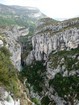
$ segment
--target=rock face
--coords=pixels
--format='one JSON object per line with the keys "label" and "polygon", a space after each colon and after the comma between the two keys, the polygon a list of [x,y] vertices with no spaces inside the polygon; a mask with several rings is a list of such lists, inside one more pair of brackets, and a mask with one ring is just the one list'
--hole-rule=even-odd
{"label": "rock face", "polygon": [[3,41],[1,39],[0,41],[0,47],[4,46],[3,45]]}
{"label": "rock face", "polygon": [[20,100],[14,100],[12,97],[4,88],[0,87],[0,105],[20,105]]}
{"label": "rock face", "polygon": [[[4,87],[0,87],[0,105],[33,105],[33,104],[29,99],[26,94],[26,91],[24,94],[24,91],[22,87],[21,88],[20,93],[21,91],[22,97],[18,98],[19,97],[15,98],[14,99],[13,94],[10,93],[12,92],[7,92],[7,89],[6,91]],[[21,84],[20,86],[22,86]]]}
{"label": "rock face", "polygon": [[55,25],[51,25],[51,26],[50,28],[50,24],[45,26],[45,24],[43,27],[44,22],[42,25],[43,28],[40,27],[42,26],[38,26],[37,28],[37,32],[36,30],[35,35],[32,39],[32,43],[33,49],[31,53],[31,57],[33,54],[33,57],[30,58],[33,58],[34,57],[34,59],[39,60],[46,60],[48,56],[51,52],[55,50],[57,51],[62,50],[66,50],[64,49],[68,50],[73,48],[73,49],[78,47],[79,45],[79,29],[76,27],[74,26],[77,25],[79,21],[77,20],[74,21],[71,21],[73,22],[67,24],[67,22],[65,23],[66,22],[62,23],[58,23]]}
{"label": "rock face", "polygon": [[[6,43],[6,47],[9,49],[11,54],[12,54],[11,59],[13,63],[17,69],[18,70],[22,69],[21,68],[21,46],[18,39],[19,39],[20,36],[23,36],[27,34],[28,33],[28,29],[22,27],[12,26],[11,27],[7,27],[3,29],[1,28],[0,27],[0,32],[5,38]],[[2,40],[1,42],[1,47],[2,45]]]}
{"label": "rock face", "polygon": [[[40,94],[42,95],[38,95],[39,99],[41,102],[47,99],[49,100],[49,103],[47,104],[43,103],[46,105],[77,105],[79,104],[78,95],[73,93],[73,90],[75,91],[73,87],[73,84],[75,85],[74,80],[73,82],[74,75],[76,79],[75,80],[79,79],[79,65],[78,67],[79,61],[79,25],[79,18],[77,18],[75,19],[68,20],[61,22],[56,22],[54,23],[49,19],[42,20],[38,25],[34,36],[32,38],[32,50],[29,54],[26,59],[26,64],[31,64],[35,61],[45,61],[44,65],[46,65],[46,71],[43,73],[41,67],[42,76],[44,73],[44,80],[43,84],[41,83],[43,85],[42,87],[43,89],[41,93]],[[64,83],[67,81],[63,82],[66,78],[68,80],[67,82],[68,84],[64,87],[62,86],[66,85]],[[65,89],[70,93],[66,94],[66,92],[63,96],[63,94],[65,91],[64,89]],[[59,83],[59,84],[63,84],[61,85],[59,87],[58,89],[58,80],[60,80]],[[69,83],[70,79],[68,78],[72,78],[73,83],[71,82]],[[69,85],[69,90],[67,90],[67,88],[64,88],[68,85]],[[77,88],[79,87],[78,82],[77,80],[76,82],[78,87]],[[62,91],[57,91],[60,89]],[[63,79],[60,79],[61,77]],[[71,91],[70,88],[71,88],[72,88]],[[52,102],[54,101],[55,103]],[[32,66],[34,65],[30,65]],[[57,81],[57,85],[56,83]],[[41,103],[40,105],[42,105]],[[47,21],[48,20],[50,21]],[[77,89],[76,90],[77,92]],[[62,96],[61,94],[62,93]],[[72,95],[73,94],[75,95]],[[44,97],[44,100],[43,99]]]}
{"label": "rock face", "polygon": [[38,34],[32,38],[32,42],[34,54],[34,56],[36,60],[40,60],[44,59],[45,61],[47,55],[48,56],[52,51],[57,50],[58,51],[59,50],[63,50],[67,49],[68,50],[72,48],[77,48],[79,44],[79,29],[75,28],[72,28],[70,29],[65,30],[67,31],[61,32],[56,33],[58,34],[50,35],[50,33],[39,34],[38,36]]}
{"label": "rock face", "polygon": [[[0,27],[0,55],[1,53],[0,57],[1,56],[0,60],[1,58],[0,63],[0,105],[32,105],[32,103],[27,96],[27,89],[25,89],[24,84],[23,85],[21,81],[20,81],[17,73],[19,73],[21,69],[21,46],[19,42],[19,37],[22,36],[26,35],[25,32],[26,34],[28,30],[22,27],[14,26],[8,27],[8,26],[6,27]],[[14,94],[18,92],[19,90],[19,94],[17,95]],[[5,76],[4,76],[2,72],[4,72]],[[10,54],[11,52],[11,57],[10,59]],[[11,69],[7,67],[9,67],[10,65]],[[1,59],[2,57],[3,55],[3,59]],[[6,60],[8,63],[7,65]],[[15,92],[12,91],[15,90]],[[10,72],[10,77],[9,75]],[[4,65],[3,63],[4,61]],[[15,87],[14,85],[15,83]],[[9,52],[10,50],[10,53]],[[6,59],[7,57],[7,60]]]}

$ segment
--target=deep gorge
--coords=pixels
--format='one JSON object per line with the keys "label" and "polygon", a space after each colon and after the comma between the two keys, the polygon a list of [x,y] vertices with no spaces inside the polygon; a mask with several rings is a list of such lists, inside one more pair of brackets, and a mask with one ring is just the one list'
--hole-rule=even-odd
{"label": "deep gorge", "polygon": [[[38,9],[34,8],[31,9],[23,7],[18,7],[16,6],[12,7],[0,5],[0,58],[0,105],[79,105],[79,18],[77,18],[61,21],[57,21],[48,17],[41,13]],[[33,17],[38,14],[41,14],[37,17]],[[9,9],[9,13],[8,15],[8,11]],[[5,12],[4,10],[5,7]]]}

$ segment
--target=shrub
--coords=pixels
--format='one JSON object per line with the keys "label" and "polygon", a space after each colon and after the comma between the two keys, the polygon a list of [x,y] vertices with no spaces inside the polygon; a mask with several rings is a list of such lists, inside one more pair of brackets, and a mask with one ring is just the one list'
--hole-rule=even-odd
{"label": "shrub", "polygon": [[[74,102],[74,100],[77,99],[79,100],[79,77],[75,75],[73,76],[68,77],[64,77],[59,73],[57,74],[56,75],[54,79],[49,81],[50,86],[51,86],[55,89],[59,96],[64,98],[64,99],[68,101],[68,99],[71,103],[75,103]],[[72,104],[72,105],[73,105],[74,104]],[[73,102],[72,102],[72,101],[73,101]]]}
{"label": "shrub", "polygon": [[16,70],[13,65],[10,59],[10,55],[11,55],[9,51],[9,50],[4,47],[3,46],[0,50],[0,85],[5,86],[7,90],[8,91],[9,91],[15,95],[17,97],[19,94],[18,95],[19,91],[18,81],[18,77],[16,71]]}
{"label": "shrub", "polygon": [[[43,76],[42,74],[44,73],[46,69],[44,65],[43,67],[43,62],[39,61],[37,61],[32,64],[28,66],[25,66],[21,72],[21,76],[24,77],[26,77],[28,82],[32,85],[30,86],[33,86],[34,90],[38,92],[41,92],[42,90]],[[41,85],[40,86],[40,84],[41,84]]]}

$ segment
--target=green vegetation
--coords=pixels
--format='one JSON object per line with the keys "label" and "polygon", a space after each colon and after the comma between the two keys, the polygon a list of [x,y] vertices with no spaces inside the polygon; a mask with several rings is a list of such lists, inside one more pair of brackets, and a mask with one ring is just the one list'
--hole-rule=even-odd
{"label": "green vegetation", "polygon": [[0,26],[4,26],[11,25],[16,25],[16,23],[14,19],[12,18],[5,18],[7,17],[3,18],[5,17],[0,17]]}
{"label": "green vegetation", "polygon": [[43,22],[42,25],[38,26],[37,29],[39,29],[39,30],[45,27],[46,26],[52,25],[53,26],[58,24],[59,23],[61,22],[55,20],[51,18],[43,18],[39,20],[39,22]]}
{"label": "green vegetation", "polygon": [[46,97],[43,97],[41,102],[42,104],[43,105],[48,105],[50,102],[50,98],[49,100],[48,96],[44,96]]}
{"label": "green vegetation", "polygon": [[[69,72],[73,70],[79,70],[79,62],[78,58],[79,54],[79,48],[75,48],[77,49],[72,49],[69,51],[63,50],[65,51],[59,51],[54,54],[53,53],[49,55],[51,56],[49,58],[51,62],[50,67],[57,68],[58,65],[60,65],[61,69],[63,65],[67,71],[68,69],[68,73]],[[53,61],[54,61],[54,62],[53,63]]]}
{"label": "green vegetation", "polygon": [[10,55],[11,55],[9,51],[7,51],[9,50],[4,47],[3,47],[1,48],[0,49],[0,86],[1,86],[5,87],[7,91],[9,91],[14,94],[14,97],[19,97],[20,96],[19,87],[18,80],[19,82],[16,70],[13,65],[10,59]]}
{"label": "green vegetation", "polygon": [[[36,28],[39,29],[39,30],[42,29],[40,32],[38,32],[38,34],[42,34],[42,33],[45,34],[45,33],[49,32],[52,37],[52,35],[56,35],[57,33],[65,32],[66,30],[72,30],[73,28],[76,28],[79,29],[79,24],[76,23],[76,24],[70,25],[71,26],[61,27],[61,29],[59,29],[59,27],[56,26],[57,28],[54,28],[55,30],[51,29],[51,28],[47,28],[45,30],[43,30],[44,27],[49,26],[52,24],[50,23],[49,25],[45,24],[45,25],[39,26]],[[60,26],[63,26],[60,24]],[[54,25],[56,25],[54,24]],[[52,23],[53,24],[53,23]],[[53,26],[53,25],[52,25]],[[55,27],[55,26],[54,27]]]}
{"label": "green vegetation", "polygon": [[[44,34],[48,32],[50,32],[51,37],[52,35],[56,35],[58,33],[65,32],[67,30],[73,30],[71,29],[75,28],[79,29],[79,23],[78,25],[79,19],[79,18],[75,18],[63,21],[64,22],[57,21],[53,19],[49,18],[43,18],[45,19],[40,19],[40,22],[44,22],[36,28],[38,29],[36,30],[40,30],[42,31],[38,32],[38,34],[42,34],[43,33]],[[43,30],[46,26],[47,28],[44,30]],[[49,27],[52,26],[52,28]],[[54,29],[53,27],[54,25]]]}
{"label": "green vegetation", "polygon": [[0,27],[4,26],[2,27],[7,26],[11,26],[15,25],[29,27],[30,29],[35,27],[37,19],[34,17],[33,16],[31,17],[32,14],[36,12],[36,13],[40,12],[36,10],[37,11],[28,10],[30,9],[26,8],[15,6],[17,7],[13,6],[8,6],[4,5],[6,6],[2,5],[2,7],[0,4],[0,6],[2,10],[1,12],[0,10]]}
{"label": "green vegetation", "polygon": [[33,98],[31,99],[33,103],[34,102],[36,105],[40,105],[39,100],[37,98]]}
{"label": "green vegetation", "polygon": [[41,105],[56,105],[56,104],[53,99],[51,102],[48,96],[44,96],[41,101]]}
{"label": "green vegetation", "polygon": [[63,97],[66,101],[70,101],[71,103],[71,105],[74,105],[74,100],[77,99],[79,100],[79,76],[75,75],[74,76],[64,77],[59,73],[57,74],[56,75],[54,79],[49,81],[49,85],[53,87],[60,97]]}
{"label": "green vegetation", "polygon": [[0,26],[6,26],[17,25],[21,26],[30,27],[30,28],[35,26],[35,23],[30,19],[18,17],[18,18],[14,16],[12,16],[12,15],[8,17],[8,16],[3,15],[1,16],[0,17]]}
{"label": "green vegetation", "polygon": [[49,86],[52,86],[58,94],[59,96],[63,98],[67,101],[70,101],[71,103],[71,105],[74,105],[74,100],[78,99],[79,101],[79,77],[77,73],[73,75],[69,75],[70,71],[74,70],[73,71],[79,70],[79,48],[75,48],[77,49],[72,49],[68,51],[64,50],[65,51],[59,51],[55,53],[54,51],[54,53],[52,52],[49,57],[50,62],[51,62],[50,66],[51,68],[55,68],[55,70],[58,66],[58,64],[61,68],[61,70],[62,71],[63,67],[62,69],[62,65],[64,67],[64,71],[66,70],[68,71],[68,75],[67,76],[63,76],[63,73],[61,72],[60,73],[56,74],[54,79],[50,80],[49,82]]}
{"label": "green vegetation", "polygon": [[33,86],[34,91],[38,92],[38,93],[42,91],[43,79],[44,75],[43,75],[46,69],[44,65],[43,67],[43,62],[37,61],[35,62],[32,63],[34,64],[27,66],[26,65],[22,71],[21,70],[21,75],[22,77],[26,77],[27,78],[27,82],[31,84],[31,86]]}

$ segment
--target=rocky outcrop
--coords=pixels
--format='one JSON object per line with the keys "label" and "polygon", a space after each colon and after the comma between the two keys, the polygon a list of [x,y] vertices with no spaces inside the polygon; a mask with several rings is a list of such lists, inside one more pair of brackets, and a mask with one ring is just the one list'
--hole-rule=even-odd
{"label": "rocky outcrop", "polygon": [[[0,53],[3,54],[3,59],[5,60],[1,60],[0,64],[3,64],[2,62],[5,62],[4,64],[5,64],[6,65],[1,65],[0,66],[1,67],[0,70],[0,75],[1,79],[0,77],[0,105],[33,105],[33,104],[27,96],[27,89],[25,89],[24,84],[23,85],[21,81],[20,81],[17,73],[19,73],[19,72],[21,68],[21,46],[19,41],[19,37],[22,36],[26,35],[28,30],[22,27],[14,26],[8,27],[9,26],[5,27],[0,27]],[[7,59],[7,61],[11,67],[11,69],[8,68],[6,62],[5,58],[8,58]],[[1,71],[2,70],[3,72],[3,69],[5,72],[4,72],[5,76],[2,74],[4,76],[1,76]],[[11,55],[10,62],[8,60],[9,60],[8,56],[10,56],[9,51],[10,51]],[[6,67],[5,71],[4,69],[4,66],[6,66]],[[13,92],[14,89],[17,92]],[[12,66],[13,68],[14,66],[14,71],[11,70],[13,70]],[[15,82],[17,85],[14,86]],[[8,74],[10,73],[11,75],[9,76]],[[18,93],[17,95],[14,93]],[[18,70],[18,71],[17,70],[16,72],[16,68]],[[7,72],[6,75],[5,73],[6,72]],[[5,80],[6,79],[7,79],[6,82]],[[7,81],[9,82],[8,84]],[[6,57],[5,56],[6,53]],[[7,55],[8,53],[9,55]],[[5,82],[4,84],[4,80]],[[9,85],[10,83],[10,87]],[[15,75],[17,76],[14,76]],[[12,77],[13,76],[15,77]],[[6,78],[7,77],[9,78]]]}
{"label": "rocky outcrop", "polygon": [[[77,79],[79,79],[79,65],[78,67],[79,61],[79,50],[78,52],[79,46],[79,20],[78,18],[74,19],[68,20],[61,22],[55,22],[55,23],[48,21],[40,22],[37,27],[35,34],[32,38],[32,50],[29,54],[26,59],[26,64],[32,64],[33,62],[34,61],[41,61],[43,64],[43,61],[45,61],[44,65],[46,65],[46,70],[44,73],[44,82],[42,87],[43,89],[41,93],[39,100],[43,101],[43,98],[49,99],[49,104],[46,105],[78,105],[79,103],[77,95],[79,94],[75,94],[72,96],[73,89],[73,85],[74,83],[73,79],[75,75],[77,86],[79,86],[78,83]],[[61,86],[58,87],[60,88],[54,86],[55,82],[54,84],[55,80],[58,84],[58,80],[61,78],[62,78],[59,82],[60,85],[64,80],[66,77],[69,83],[70,79],[69,81],[70,76],[72,78],[73,84],[70,82],[69,86],[69,91],[70,93],[63,96],[60,95],[59,91],[55,90],[58,89],[60,89]],[[62,88],[66,89],[64,88],[67,86],[63,87],[65,82],[64,81]],[[70,88],[72,88],[72,92],[71,93]],[[57,81],[56,78],[59,78]],[[63,90],[60,92],[63,93]],[[42,73],[42,69],[41,67],[41,71]],[[56,76],[60,76],[60,78],[58,77]],[[52,102],[54,101],[55,103]],[[30,65],[32,66],[34,65]],[[52,82],[53,80],[54,82]],[[77,89],[76,90],[77,92]]]}
{"label": "rocky outcrop", "polygon": [[[14,97],[14,95],[10,91],[8,91],[4,87],[0,87],[0,105],[33,105],[33,103],[30,101],[30,99],[28,98],[25,90],[27,89],[24,90],[23,85],[22,84],[20,84],[20,88],[21,90],[20,89],[21,97],[18,97],[16,98],[16,97]],[[25,91],[25,92],[24,91]]]}
{"label": "rocky outcrop", "polygon": [[55,50],[58,51],[59,50],[63,50],[67,49],[68,50],[73,48],[77,48],[79,44],[79,29],[75,28],[70,28],[72,29],[67,29],[66,31],[57,33],[53,35],[50,35],[50,33],[44,34],[43,33],[35,36],[32,38],[32,42],[33,48],[34,56],[36,60],[40,60],[44,59],[45,61],[47,55],[48,56],[51,52]]}
{"label": "rocky outcrop", "polygon": [[6,47],[9,49],[12,56],[11,55],[11,59],[13,63],[17,69],[18,70],[22,69],[21,68],[21,46],[19,41],[19,37],[22,36],[29,34],[28,33],[28,29],[24,28],[25,27],[14,26],[8,27],[8,26],[4,28],[0,28],[0,32],[3,36],[6,42]]}
{"label": "rocky outcrop", "polygon": [[[22,36],[24,36],[28,34],[29,35],[27,36],[32,35],[34,28],[35,30],[36,22],[37,20],[43,17],[47,17],[45,15],[40,12],[37,8],[26,7],[14,6],[8,6],[0,4],[0,21],[1,19],[0,28],[0,54],[2,54],[2,59],[0,59],[0,76],[0,105],[33,105],[35,104],[31,102],[28,94],[29,94],[27,89],[23,86],[27,84],[21,84],[23,83],[19,80],[23,79],[22,77],[18,77],[18,74],[21,72],[17,72],[21,70],[21,51],[23,46],[20,46],[23,44],[19,41],[19,37]],[[11,61],[7,56],[10,50],[11,56]],[[6,60],[8,63],[8,66],[6,66],[7,64],[5,62],[5,57],[7,60]],[[14,72],[12,71],[12,67],[14,67]],[[31,58],[31,60],[33,56],[31,52],[30,54],[32,55]],[[9,50],[9,51],[6,49],[7,47]],[[3,74],[4,71],[5,77]],[[31,31],[29,34],[29,30]],[[6,53],[6,57],[5,55],[4,53]],[[16,95],[17,93],[18,91],[18,95]],[[1,62],[2,60],[4,63]],[[8,62],[8,59],[10,60]],[[12,91],[15,90],[15,92]],[[27,45],[26,48],[28,45],[27,43]],[[28,50],[27,53],[29,52]],[[4,62],[3,60],[4,57]],[[6,67],[5,69],[3,68]],[[15,70],[17,69],[18,71]],[[2,76],[1,74],[2,71]],[[9,86],[10,84],[10,88]],[[27,27],[29,28],[26,28]],[[31,47],[30,48],[31,50]],[[10,54],[9,55],[10,57]],[[12,64],[9,64],[10,63]],[[7,73],[8,72],[10,73]],[[12,75],[9,75],[10,74]],[[14,76],[15,75],[17,76]],[[4,81],[5,80],[7,81]]]}
{"label": "rocky outcrop", "polygon": [[0,87],[0,105],[20,105],[20,100],[14,100],[12,96],[11,96],[9,92],[8,92],[2,87]]}
{"label": "rocky outcrop", "polygon": [[[62,50],[66,50],[64,49],[68,50],[73,48],[77,48],[79,45],[79,30],[76,26],[75,28],[75,23],[76,25],[78,24],[78,20],[76,21],[72,21],[72,22],[67,24],[67,21],[65,24],[65,22],[57,26],[58,25],[53,26],[52,25],[50,29],[50,27],[44,26],[45,30],[43,29],[40,31],[39,29],[40,33],[38,32],[37,31],[35,36],[33,36],[32,41],[33,51],[32,49],[31,56],[33,55],[33,57],[31,57],[32,59],[34,57],[34,59],[39,60],[45,60],[47,59],[49,54],[53,51],[55,50],[57,51]],[[30,56],[29,58],[30,60]],[[59,28],[56,28],[57,27]],[[60,28],[61,27],[63,28]],[[26,61],[27,63],[27,60]]]}
{"label": "rocky outcrop", "polygon": [[1,39],[0,41],[0,47],[4,46],[3,45],[3,41]]}

